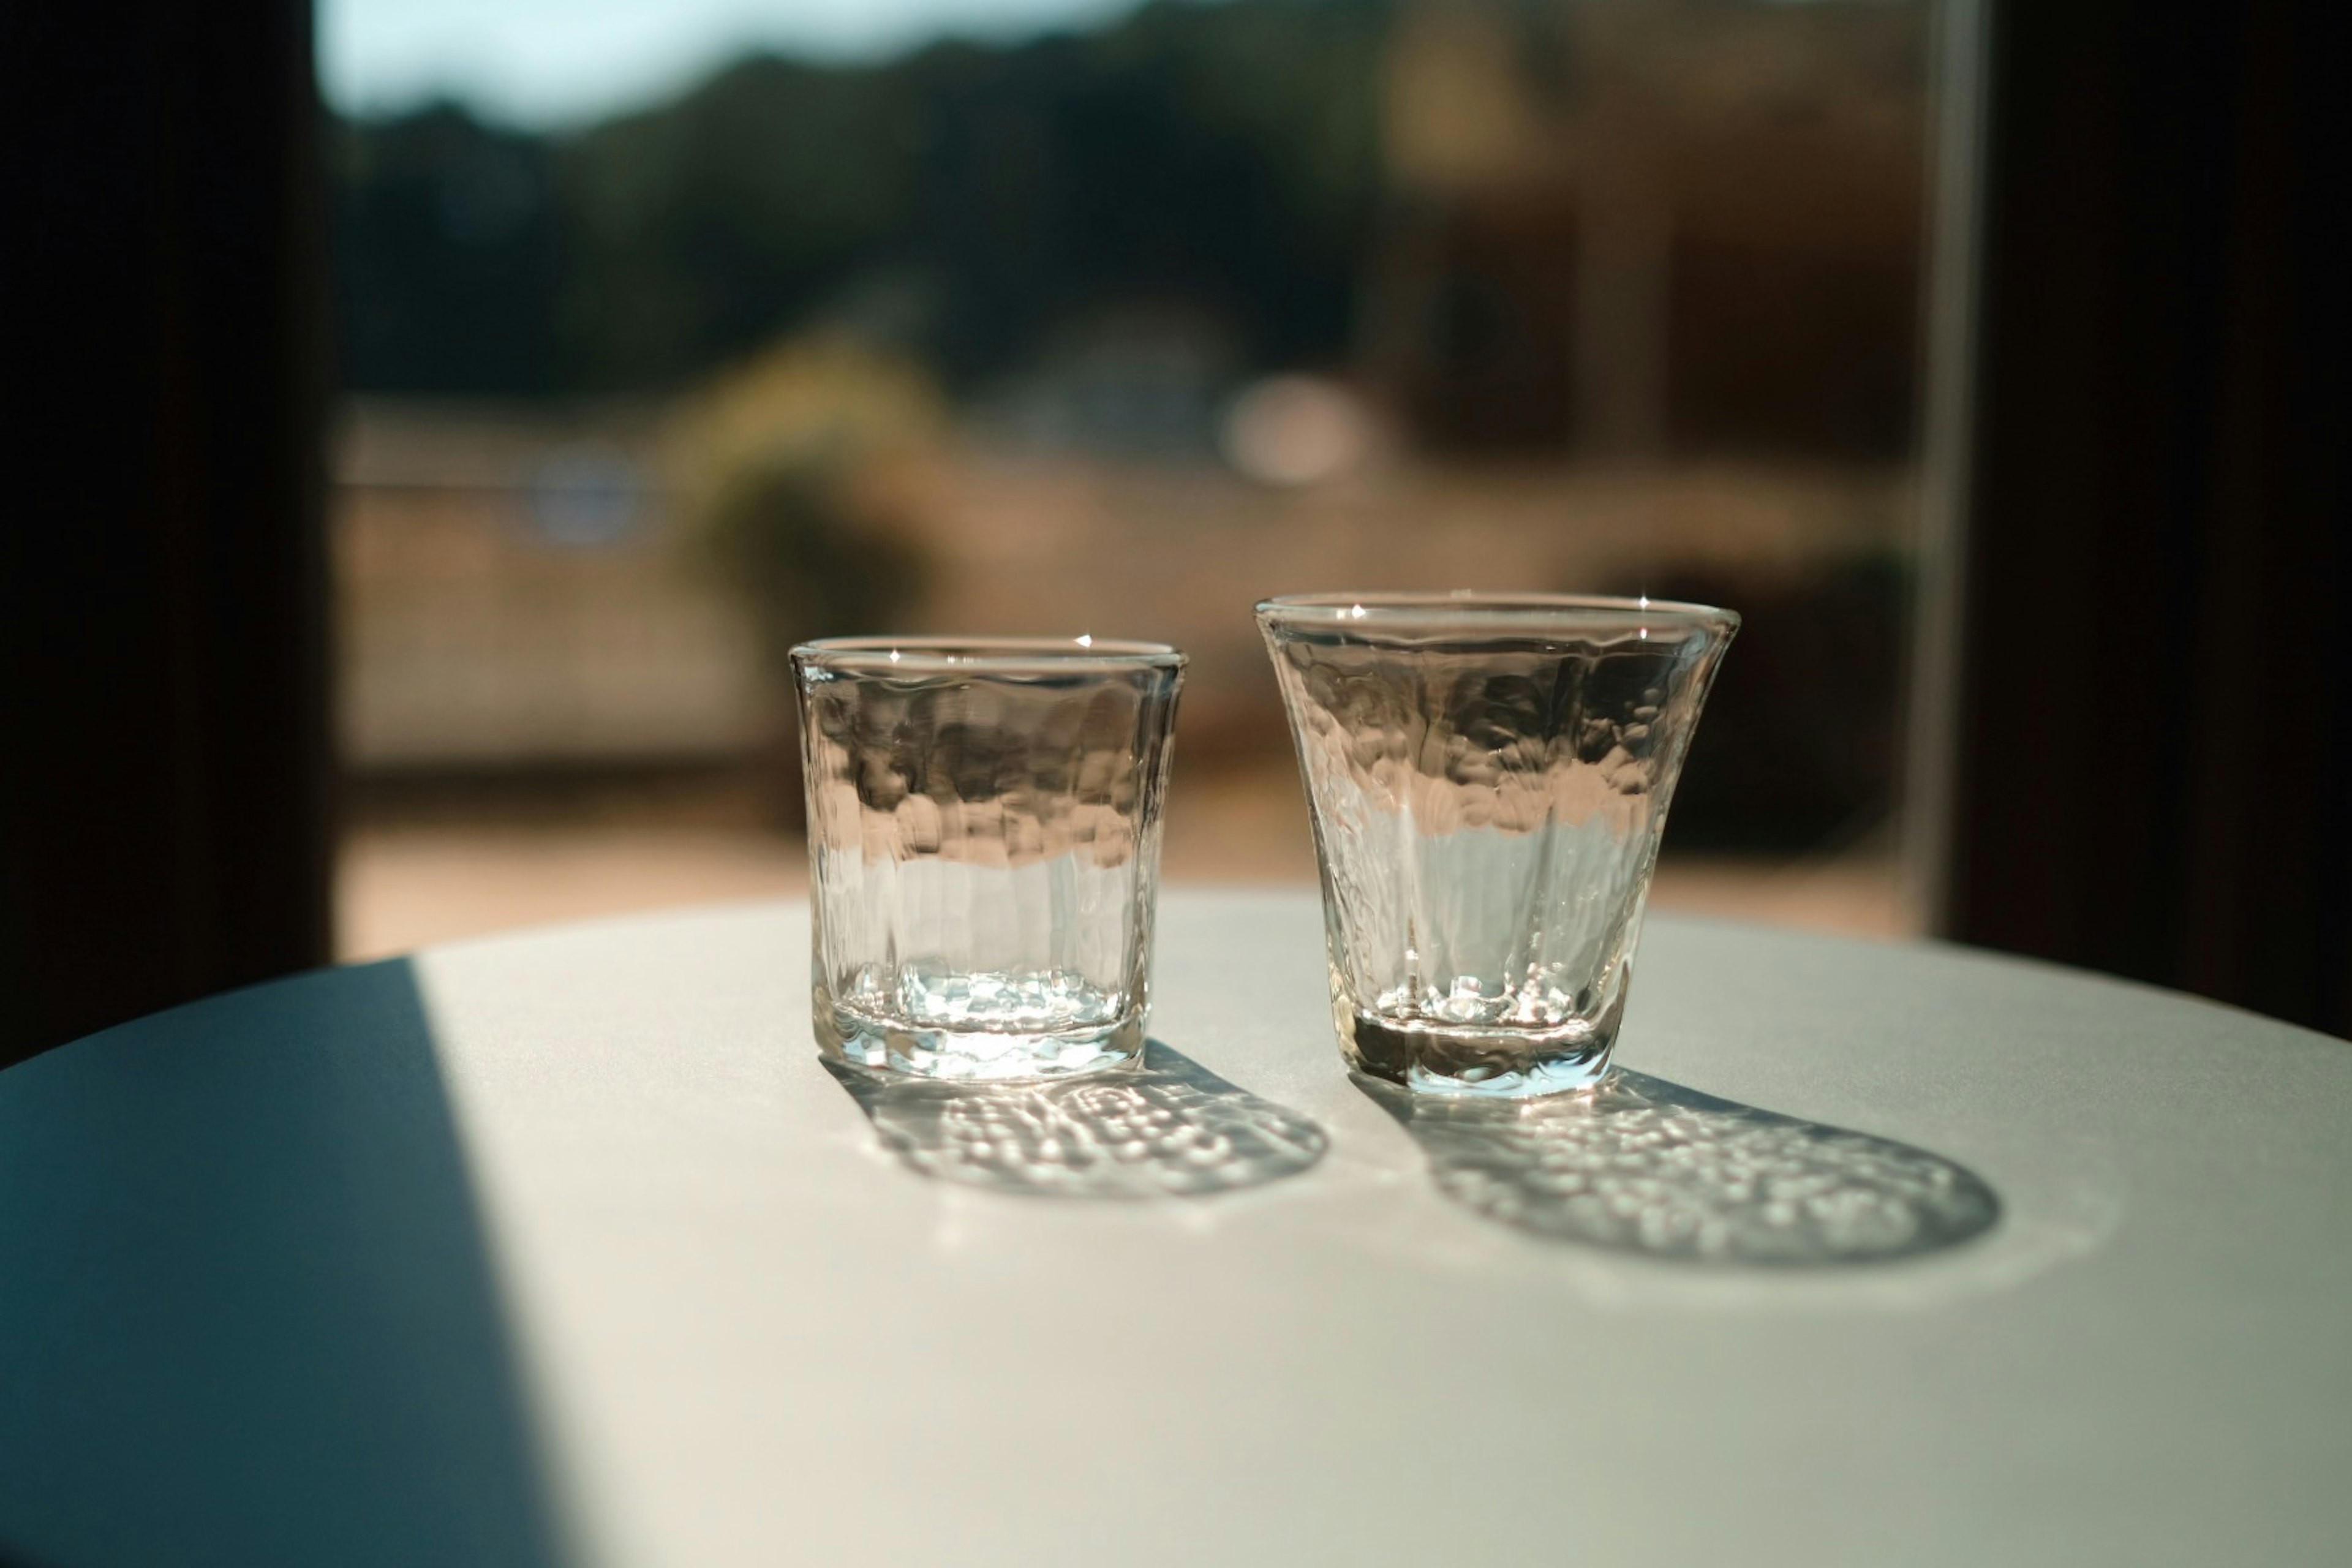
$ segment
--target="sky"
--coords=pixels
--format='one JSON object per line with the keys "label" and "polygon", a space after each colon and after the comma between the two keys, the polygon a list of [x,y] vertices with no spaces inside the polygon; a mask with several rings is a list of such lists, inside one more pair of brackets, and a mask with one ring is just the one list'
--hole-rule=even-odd
{"label": "sky", "polygon": [[758,47],[827,59],[882,58],[943,36],[1003,38],[1099,23],[1133,8],[1137,0],[320,0],[318,15],[320,84],[331,106],[362,114],[403,108],[436,95],[453,95],[503,121],[541,129],[581,123],[666,99],[738,55]]}

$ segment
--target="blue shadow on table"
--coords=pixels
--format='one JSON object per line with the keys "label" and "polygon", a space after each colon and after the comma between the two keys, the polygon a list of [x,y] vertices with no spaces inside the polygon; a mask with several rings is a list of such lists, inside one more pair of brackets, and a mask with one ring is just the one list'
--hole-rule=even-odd
{"label": "blue shadow on table", "polygon": [[394,961],[234,994],[130,1025],[0,1073],[0,1552],[58,1568],[82,1563],[553,1565],[565,1560],[427,1014],[407,963]]}
{"label": "blue shadow on table", "polygon": [[1315,1122],[1226,1081],[1159,1040],[1150,1040],[1140,1066],[1063,1079],[1004,1084],[962,1083],[884,1074],[827,1059],[824,1064],[868,1116],[882,1144],[912,1170],[930,1178],[1003,1193],[1094,1199],[1199,1198],[1255,1187],[1307,1171],[1323,1156],[1328,1139]]}
{"label": "blue shadow on table", "polygon": [[1645,1075],[1617,1068],[1592,1092],[1518,1100],[1411,1094],[1394,1085],[1356,1075],[1358,1087],[1398,1121],[1423,1148],[1439,1192],[1476,1214],[1548,1240],[1584,1244],[1669,1260],[1792,1268],[1852,1266],[1916,1257],[1956,1246],[1990,1229],[2000,1213],[1997,1194],[1982,1179],[1949,1160],[1910,1145],[1738,1104]]}

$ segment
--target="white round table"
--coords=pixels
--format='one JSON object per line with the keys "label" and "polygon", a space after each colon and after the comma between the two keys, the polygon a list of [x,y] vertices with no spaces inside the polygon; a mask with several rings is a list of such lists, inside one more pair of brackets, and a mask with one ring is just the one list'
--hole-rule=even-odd
{"label": "white round table", "polygon": [[1916,1145],[1982,1178],[2000,1211],[1982,1235],[1892,1261],[1775,1268],[1677,1260],[1535,1235],[1439,1190],[1426,1143],[1345,1075],[1331,1042],[1313,895],[1171,892],[1163,898],[1154,1035],[1283,1122],[1273,1178],[1212,1196],[1109,1201],[1009,1194],[924,1158],[921,1130],[861,1106],[813,1052],[802,907],[730,907],[503,936],[252,988],[107,1031],[0,1074],[0,1561],[61,1567],[123,1563],[1171,1564],[1176,1563],[2320,1563],[2352,1557],[2352,1045],[2181,996],[1949,948],[1878,945],[1658,917],[1645,938],[1620,1063],[1727,1100]]}

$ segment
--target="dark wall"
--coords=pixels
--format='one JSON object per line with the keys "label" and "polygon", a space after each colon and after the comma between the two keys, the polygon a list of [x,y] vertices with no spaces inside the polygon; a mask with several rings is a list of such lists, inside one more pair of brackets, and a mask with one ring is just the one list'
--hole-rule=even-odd
{"label": "dark wall", "polygon": [[2352,1027],[2352,663],[2347,663],[2347,288],[2351,286],[2333,109],[2347,30],[2337,10],[2317,4],[2176,8],[2011,3],[1993,8],[1980,334],[1954,855],[1945,929],[1962,939],[2190,989],[2340,1033]]}
{"label": "dark wall", "polygon": [[0,194],[10,232],[0,250],[0,353],[8,393],[0,451],[10,501],[0,567],[0,699],[7,740],[0,772],[0,1063],[174,1002],[325,960],[329,953],[328,734],[320,452],[324,326],[310,10],[299,0],[213,7],[124,1],[0,8]]}

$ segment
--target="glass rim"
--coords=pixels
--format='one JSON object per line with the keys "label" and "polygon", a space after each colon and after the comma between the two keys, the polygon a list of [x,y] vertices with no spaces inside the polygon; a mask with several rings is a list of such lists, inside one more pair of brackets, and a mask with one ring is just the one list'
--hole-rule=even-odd
{"label": "glass rim", "polygon": [[1181,670],[1189,661],[1187,656],[1169,644],[1104,638],[1084,634],[1068,638],[946,636],[858,636],[819,638],[797,645],[790,651],[793,663],[862,674],[1059,674],[1142,669]]}
{"label": "glass rim", "polygon": [[1379,632],[1453,631],[1491,626],[1522,630],[1581,631],[1659,625],[1725,632],[1737,630],[1741,619],[1738,612],[1706,604],[1636,596],[1455,590],[1446,591],[1318,592],[1269,597],[1255,605],[1256,617],[1268,626],[1354,626]]}

